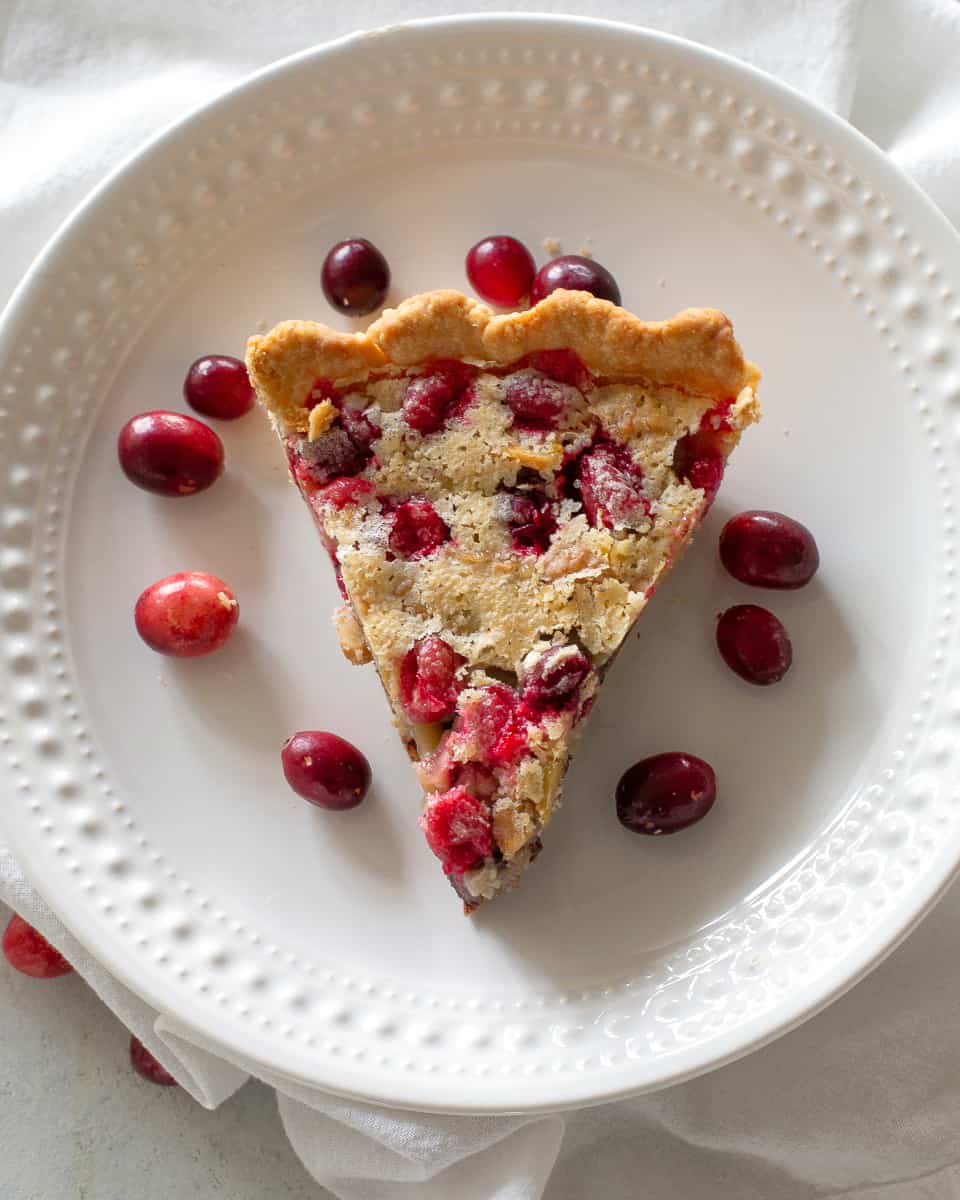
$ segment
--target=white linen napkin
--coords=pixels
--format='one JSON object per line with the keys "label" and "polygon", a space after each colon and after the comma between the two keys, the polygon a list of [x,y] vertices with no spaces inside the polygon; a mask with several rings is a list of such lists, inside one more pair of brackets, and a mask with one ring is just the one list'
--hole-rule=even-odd
{"label": "white linen napkin", "polygon": [[[566,1116],[467,1118],[402,1113],[339,1099],[274,1078],[241,1059],[225,1062],[188,1028],[158,1015],[112,977],[70,936],[0,846],[0,895],[60,949],[103,1000],[201,1104],[214,1108],[254,1073],[277,1089],[286,1134],[311,1174],[342,1200],[573,1200],[585,1197],[702,1200],[798,1200],[841,1193],[865,1200],[956,1200],[960,1191],[960,960],[955,952],[960,886],[887,963],[824,1014],[776,1044],[710,1076],[655,1095]],[[350,5],[299,0],[178,0],[131,5],[115,0],[0,0],[0,210],[4,215],[4,253],[0,261],[0,299],[6,297],[49,233],[111,166],[157,128],[276,57],[359,28],[459,10],[525,10],[522,1],[355,0]],[[769,70],[855,122],[919,181],[954,221],[960,224],[960,0],[800,0],[785,6],[758,0],[539,0],[538,9],[627,20],[695,38]]]}

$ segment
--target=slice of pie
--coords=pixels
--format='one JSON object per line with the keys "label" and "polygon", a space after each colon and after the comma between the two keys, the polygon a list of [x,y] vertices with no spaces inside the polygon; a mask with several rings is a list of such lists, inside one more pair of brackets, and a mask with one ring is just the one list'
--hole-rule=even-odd
{"label": "slice of pie", "polygon": [[582,292],[557,290],[530,310],[503,316],[453,290],[415,296],[382,315],[365,333],[346,334],[309,321],[288,321],[248,341],[249,374],[284,446],[293,479],[311,508],[345,600],[334,619],[343,653],[354,663],[374,662],[425,792],[421,828],[468,911],[512,885],[541,850],[541,835],[558,803],[574,740],[610,663],[656,588],[709,508],[741,431],[759,417],[756,367],[745,361],[726,317],[716,310],[690,309],[665,322],[645,323],[627,311]]}

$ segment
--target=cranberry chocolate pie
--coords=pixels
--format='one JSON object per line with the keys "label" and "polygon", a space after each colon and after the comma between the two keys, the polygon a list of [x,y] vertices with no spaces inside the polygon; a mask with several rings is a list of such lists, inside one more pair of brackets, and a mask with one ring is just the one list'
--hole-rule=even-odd
{"label": "cranberry chocolate pie", "polygon": [[346,334],[309,321],[288,321],[248,342],[247,369],[285,449],[293,479],[307,502],[332,560],[344,601],[334,618],[343,653],[354,663],[374,661],[424,790],[421,829],[468,912],[513,884],[541,850],[541,834],[558,804],[572,746],[609,664],[668,568],[678,557],[711,504],[740,433],[759,417],[756,368],[745,360],[724,314],[710,309],[689,309],[665,322],[649,323],[588,293],[558,290],[524,312],[502,315],[457,292],[443,290],[414,297],[382,315],[365,333]]}

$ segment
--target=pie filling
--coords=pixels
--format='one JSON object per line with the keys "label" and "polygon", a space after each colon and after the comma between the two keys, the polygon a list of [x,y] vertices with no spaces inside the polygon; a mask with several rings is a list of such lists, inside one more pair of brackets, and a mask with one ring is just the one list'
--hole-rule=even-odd
{"label": "pie filling", "polygon": [[333,561],[345,603],[335,618],[341,645],[352,662],[375,661],[426,795],[420,822],[427,842],[469,910],[511,883],[540,850],[540,833],[556,804],[571,745],[593,702],[602,675],[659,581],[707,511],[723,478],[725,459],[758,410],[751,387],[723,400],[594,374],[571,349],[536,351],[506,366],[477,360],[439,360],[409,368],[390,365],[350,384],[317,378],[304,396],[306,433],[278,420],[293,477],[309,506]]}

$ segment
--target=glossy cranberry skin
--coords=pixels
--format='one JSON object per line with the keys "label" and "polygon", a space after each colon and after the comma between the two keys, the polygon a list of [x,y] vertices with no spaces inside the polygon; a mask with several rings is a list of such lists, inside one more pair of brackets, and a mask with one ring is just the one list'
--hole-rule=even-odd
{"label": "glossy cranberry skin", "polygon": [[724,660],[731,669],[747,682],[758,685],[770,685],[781,680],[792,664],[792,645],[786,629],[777,617],[767,609],[756,605],[739,605],[730,608],[719,617],[716,632],[717,646]]}
{"label": "glossy cranberry skin", "polygon": [[152,1053],[135,1036],[131,1036],[129,1050],[131,1065],[136,1073],[150,1082],[160,1086],[177,1086],[177,1080],[163,1067]]}
{"label": "glossy cranberry skin", "polygon": [[557,289],[585,291],[601,299],[607,300],[617,305],[621,303],[620,290],[612,274],[598,262],[580,255],[566,255],[554,259],[541,267],[534,278],[530,295],[531,304],[535,304]]}
{"label": "glossy cranberry skin", "polygon": [[158,410],[144,413],[130,419],[121,429],[118,439],[118,457],[121,467],[128,479],[139,487],[156,494],[175,497],[191,495],[210,487],[222,474],[224,463],[223,445],[217,434],[205,424],[188,415]]}
{"label": "glossy cranberry skin", "polygon": [[12,967],[26,975],[40,979],[54,978],[70,973],[73,969],[69,962],[46,940],[40,932],[15,913],[11,918],[3,935],[2,944],[3,953]]}
{"label": "glossy cranberry skin", "polygon": [[223,419],[235,419],[247,413],[254,403],[255,395],[244,363],[235,357],[219,355],[199,357],[189,368],[183,386],[184,397],[191,407],[205,416]]}
{"label": "glossy cranberry skin", "polygon": [[352,316],[363,316],[372,312],[382,305],[386,297],[390,281],[390,271],[386,259],[377,247],[365,238],[353,238],[336,243],[327,253],[322,270],[322,287],[327,300],[337,311]]}
{"label": "glossy cranberry skin", "polygon": [[529,295],[536,269],[534,260],[528,249],[517,239],[504,235],[486,237],[472,247],[466,257],[466,273],[471,286],[481,298],[497,306],[506,308],[518,306]]}
{"label": "glossy cranberry skin", "polygon": [[335,734],[323,731],[301,731],[291,736],[282,748],[281,759],[285,778],[292,789],[300,796],[316,806],[330,810],[348,810],[360,804],[368,791],[371,780],[371,769],[365,756],[349,742]]}
{"label": "glossy cranberry skin", "polygon": [[719,547],[721,561],[729,573],[740,582],[754,586],[780,590],[799,589],[809,583],[819,567],[819,551],[813,536],[807,528],[799,522],[779,512],[763,510],[753,510],[740,513],[730,519],[721,533]]}
{"label": "glossy cranberry skin", "polygon": [[489,807],[485,802],[470,794],[464,786],[458,786],[430,800],[420,818],[420,824],[430,848],[441,861],[446,874],[462,875],[464,871],[480,865],[493,851],[492,821]]}
{"label": "glossy cranberry skin", "polygon": [[674,833],[699,821],[710,811],[717,797],[717,781],[713,769],[704,761],[692,755],[680,752],[669,752],[646,758],[633,765],[623,774],[616,788],[616,808],[618,819],[631,832],[649,835]]}
{"label": "glossy cranberry skin", "polygon": [[217,577],[204,572],[181,572],[166,577],[152,584],[142,592],[136,604],[134,616],[137,631],[145,643],[158,653],[176,657],[199,657],[219,649],[231,634],[238,620],[239,605],[229,586]]}
{"label": "glossy cranberry skin", "polygon": [[401,703],[408,718],[415,723],[432,723],[442,721],[452,716],[455,710],[460,689],[457,674],[464,661],[445,641],[437,636],[429,636],[416,643],[402,659],[400,674],[400,691]]}

